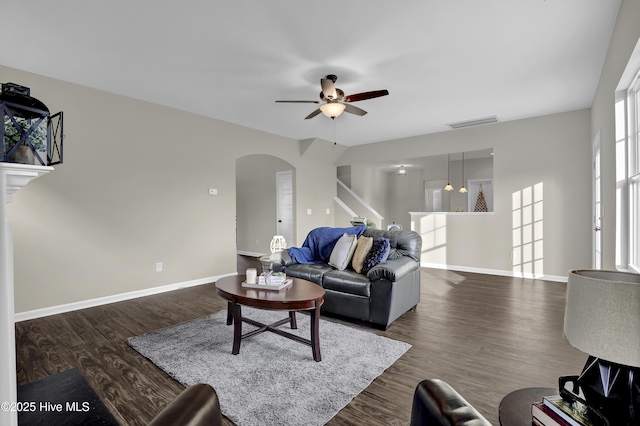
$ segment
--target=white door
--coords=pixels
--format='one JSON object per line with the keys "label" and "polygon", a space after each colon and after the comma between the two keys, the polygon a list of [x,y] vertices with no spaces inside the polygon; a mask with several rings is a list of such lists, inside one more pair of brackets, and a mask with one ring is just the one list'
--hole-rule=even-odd
{"label": "white door", "polygon": [[276,185],[277,191],[276,210],[276,234],[285,237],[287,247],[295,246],[293,234],[293,171],[276,172]]}
{"label": "white door", "polygon": [[601,170],[601,141],[600,132],[598,132],[593,144],[593,225],[594,227],[592,248],[593,246],[593,267],[596,269],[602,269],[602,220],[603,214],[602,193]]}

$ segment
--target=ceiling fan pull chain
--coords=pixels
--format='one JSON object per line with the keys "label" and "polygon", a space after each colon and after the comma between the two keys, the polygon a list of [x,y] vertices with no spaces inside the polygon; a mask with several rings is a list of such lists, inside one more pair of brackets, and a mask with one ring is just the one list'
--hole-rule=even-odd
{"label": "ceiling fan pull chain", "polygon": [[334,125],[333,128],[333,135],[334,143],[333,148],[334,150],[337,143],[337,138],[336,133],[337,135],[336,127],[337,125],[335,120],[332,120]]}

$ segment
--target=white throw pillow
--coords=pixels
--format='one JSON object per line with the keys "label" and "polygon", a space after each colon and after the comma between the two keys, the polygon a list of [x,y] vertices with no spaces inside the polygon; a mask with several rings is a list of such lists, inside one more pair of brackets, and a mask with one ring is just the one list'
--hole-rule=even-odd
{"label": "white throw pillow", "polygon": [[330,256],[329,265],[330,265],[339,270],[344,270],[350,263],[357,244],[357,235],[350,235],[345,233],[338,241],[334,247]]}

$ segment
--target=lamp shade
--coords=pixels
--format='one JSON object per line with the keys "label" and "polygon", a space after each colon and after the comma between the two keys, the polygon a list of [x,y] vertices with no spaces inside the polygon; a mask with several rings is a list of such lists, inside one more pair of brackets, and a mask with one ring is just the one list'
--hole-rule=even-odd
{"label": "lamp shade", "polygon": [[640,367],[640,274],[601,270],[574,270],[569,273],[568,279],[564,323],[564,335],[572,346],[592,356],[615,363],[637,368]]}
{"label": "lamp shade", "polygon": [[333,119],[334,118],[340,116],[347,106],[343,104],[335,102],[328,102],[320,107],[320,110],[328,117]]}

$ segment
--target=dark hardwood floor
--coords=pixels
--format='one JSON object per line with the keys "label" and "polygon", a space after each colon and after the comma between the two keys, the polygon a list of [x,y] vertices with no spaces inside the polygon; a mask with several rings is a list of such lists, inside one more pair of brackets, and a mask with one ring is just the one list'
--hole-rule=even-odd
{"label": "dark hardwood floor", "polygon": [[[498,425],[498,404],[507,393],[523,387],[556,387],[558,375],[579,373],[587,356],[571,347],[562,336],[563,315],[566,286],[562,283],[440,270],[424,268],[422,272],[422,288],[421,301],[415,310],[405,314],[384,331],[368,329],[372,332],[409,343],[414,346],[332,419],[328,425],[405,425],[409,423],[413,392],[418,382],[425,378],[439,378],[448,382],[494,424]],[[226,308],[226,302],[215,294],[214,283],[18,323],[16,327],[18,383],[22,384],[74,367],[79,368],[118,420],[124,425],[144,425],[182,390],[182,386],[128,346],[125,339],[207,315]],[[243,271],[247,264],[243,261],[238,263],[238,270]]]}

